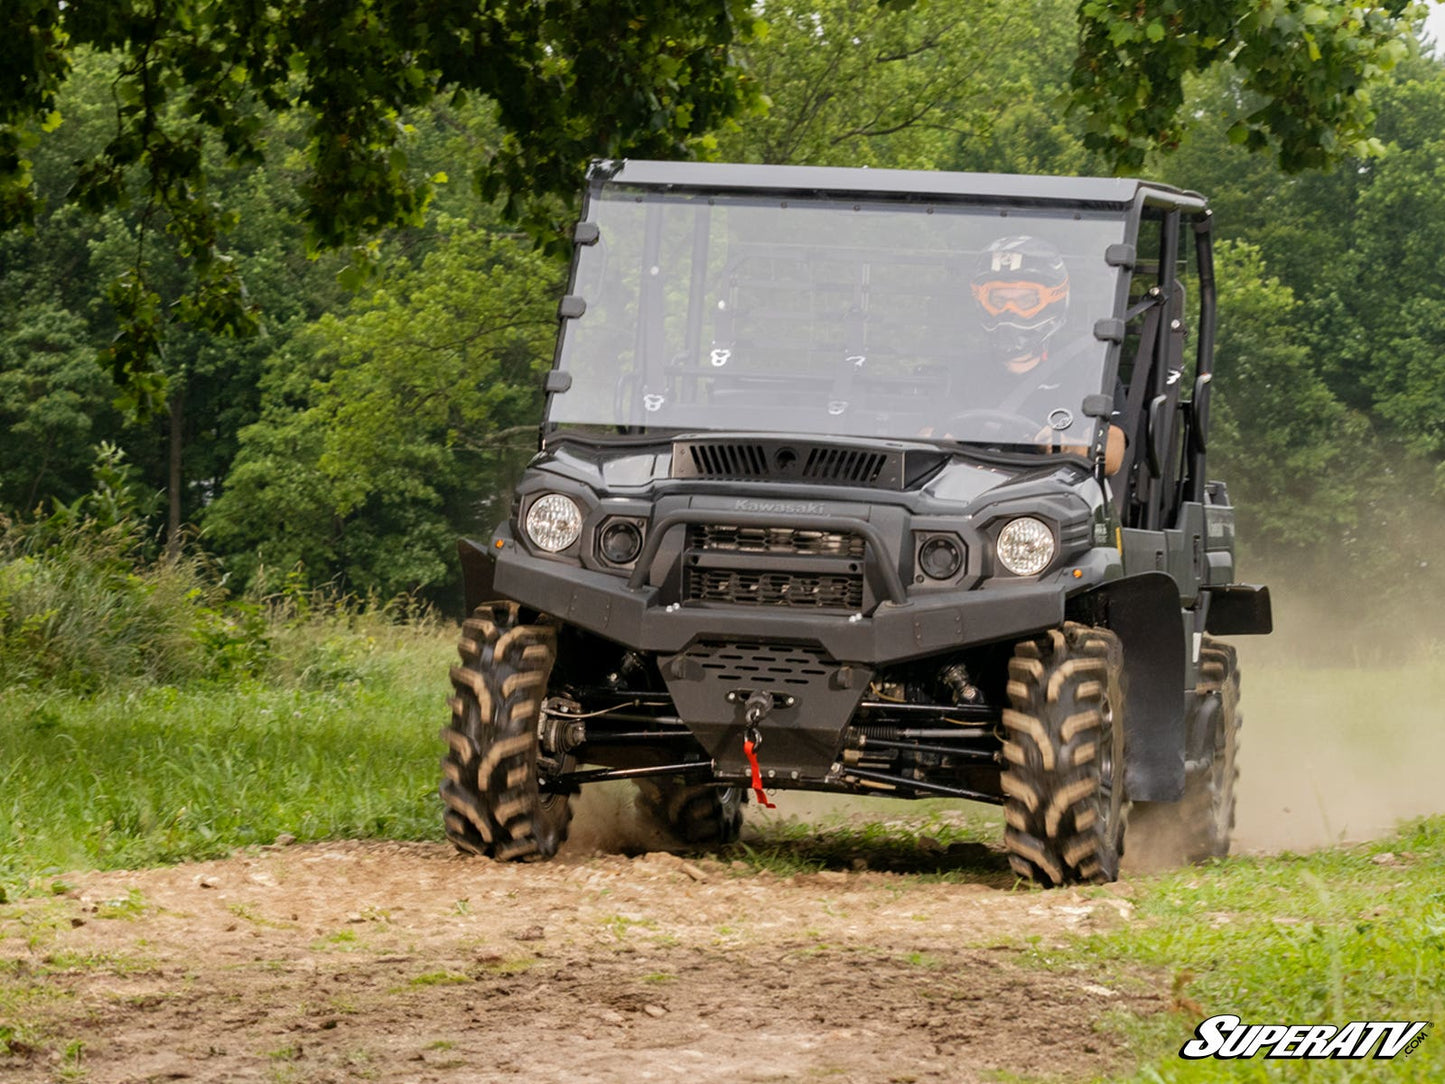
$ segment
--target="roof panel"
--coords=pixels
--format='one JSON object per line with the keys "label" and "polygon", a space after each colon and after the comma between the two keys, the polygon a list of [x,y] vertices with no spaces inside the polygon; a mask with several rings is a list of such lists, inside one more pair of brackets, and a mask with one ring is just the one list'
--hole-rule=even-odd
{"label": "roof panel", "polygon": [[860,168],[623,160],[594,163],[589,177],[634,185],[742,191],[805,191],[856,195],[915,196],[1027,203],[1052,202],[1125,208],[1144,190],[1150,202],[1177,206],[1187,211],[1206,209],[1204,197],[1162,184],[1134,179],[998,174]]}

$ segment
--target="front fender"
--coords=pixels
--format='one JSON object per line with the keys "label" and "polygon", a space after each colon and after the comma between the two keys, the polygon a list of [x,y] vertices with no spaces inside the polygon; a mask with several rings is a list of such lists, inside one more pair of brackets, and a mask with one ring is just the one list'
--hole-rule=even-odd
{"label": "front fender", "polygon": [[1186,702],[1185,693],[1187,650],[1178,586],[1170,576],[1161,572],[1151,572],[1110,581],[1070,599],[1067,612],[1077,620],[1111,629],[1120,639],[1123,651],[1126,749],[1125,785],[1128,798],[1139,801],[1175,802],[1183,797],[1185,777]]}
{"label": "front fender", "polygon": [[456,542],[463,576],[465,611],[468,616],[480,605],[495,598],[494,583],[496,563],[493,551],[469,539],[461,538]]}

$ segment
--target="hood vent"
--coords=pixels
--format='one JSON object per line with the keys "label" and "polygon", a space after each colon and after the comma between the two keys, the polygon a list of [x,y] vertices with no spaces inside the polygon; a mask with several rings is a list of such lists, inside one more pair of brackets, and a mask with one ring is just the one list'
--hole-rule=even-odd
{"label": "hood vent", "polygon": [[675,478],[753,481],[773,481],[897,490],[919,486],[936,472],[949,458],[946,453],[929,449],[879,449],[875,446],[769,438],[745,440],[709,439],[675,441],[673,450],[671,475]]}
{"label": "hood vent", "polygon": [[769,455],[763,445],[755,443],[728,442],[715,444],[699,443],[685,443],[675,446],[673,463],[678,464],[679,453],[687,460],[681,466],[688,469],[684,471],[674,470],[674,476],[685,477],[747,479],[762,479],[771,477]]}

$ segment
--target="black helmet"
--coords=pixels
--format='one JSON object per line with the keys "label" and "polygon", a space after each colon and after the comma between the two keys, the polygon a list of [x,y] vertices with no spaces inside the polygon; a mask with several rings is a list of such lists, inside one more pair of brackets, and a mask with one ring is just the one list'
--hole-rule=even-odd
{"label": "black helmet", "polygon": [[1068,310],[1069,280],[1067,269],[1059,252],[1051,244],[1032,237],[1019,235],[999,238],[981,253],[971,284],[972,293],[981,313],[981,323],[998,355],[1005,360],[1040,353],[1047,339],[1063,325]]}

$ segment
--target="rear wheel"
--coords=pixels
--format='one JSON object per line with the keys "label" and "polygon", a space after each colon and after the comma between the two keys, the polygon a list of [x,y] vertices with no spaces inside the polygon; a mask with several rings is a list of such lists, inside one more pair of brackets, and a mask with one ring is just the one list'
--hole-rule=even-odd
{"label": "rear wheel", "polygon": [[1211,764],[1207,771],[1187,781],[1182,813],[1185,826],[1185,860],[1197,861],[1228,855],[1235,823],[1238,735],[1242,720],[1239,708],[1240,680],[1235,649],[1229,644],[1207,640],[1201,648],[1198,691],[1200,697],[1218,696],[1219,704],[1214,727]]}
{"label": "rear wheel", "polygon": [[570,795],[545,790],[538,741],[539,718],[556,652],[556,630],[547,625],[523,623],[518,605],[506,601],[483,604],[464,624],[459,646],[460,665],[452,668],[452,719],[441,735],[449,745],[440,786],[446,834],[459,850],[502,859],[542,859],[551,857],[565,839],[571,818]]}
{"label": "rear wheel", "polygon": [[1009,766],[1000,779],[1005,798],[1005,841],[1012,867],[1019,875],[1046,886],[1086,882],[1103,883],[1116,879],[1127,808],[1124,787],[1124,749],[1122,651],[1116,635],[1105,629],[1069,623],[1041,637],[1019,643],[1009,666],[1008,696],[1012,706],[1001,715],[1006,734],[1003,752]]}
{"label": "rear wheel", "polygon": [[744,794],[740,788],[658,781],[653,779],[636,780],[637,790],[636,805],[645,817],[683,843],[691,845],[723,845],[736,842],[740,834],[743,814]]}
{"label": "rear wheel", "polygon": [[1145,868],[1200,861],[1228,855],[1235,821],[1238,743],[1242,717],[1239,711],[1240,680],[1235,649],[1231,645],[1206,639],[1200,651],[1196,704],[1201,712],[1216,699],[1207,744],[1211,756],[1207,769],[1187,776],[1183,798],[1178,803],[1147,803],[1136,807],[1131,824],[1130,855],[1137,849]]}

